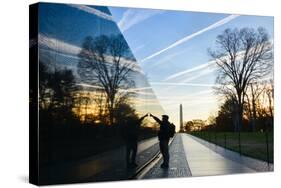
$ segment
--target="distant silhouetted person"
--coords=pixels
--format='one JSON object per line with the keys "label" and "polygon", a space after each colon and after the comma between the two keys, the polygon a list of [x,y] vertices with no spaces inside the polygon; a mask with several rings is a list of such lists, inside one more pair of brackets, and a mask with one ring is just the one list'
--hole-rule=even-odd
{"label": "distant silhouetted person", "polygon": [[153,115],[151,113],[150,115],[156,122],[160,124],[160,129],[158,133],[158,138],[159,140],[160,150],[163,156],[163,163],[161,164],[161,168],[168,168],[169,166],[169,150],[168,145],[170,137],[171,137],[174,135],[175,131],[175,126],[168,121],[169,118],[168,115],[162,115],[162,120],[161,120]]}
{"label": "distant silhouetted person", "polygon": [[126,157],[127,167],[132,168],[138,167],[137,166],[136,161],[136,157],[137,149],[138,143],[137,145],[138,139],[139,129],[144,118],[148,116],[148,114],[145,115],[139,119],[136,117],[129,117],[127,118],[124,132],[125,132],[126,151]]}

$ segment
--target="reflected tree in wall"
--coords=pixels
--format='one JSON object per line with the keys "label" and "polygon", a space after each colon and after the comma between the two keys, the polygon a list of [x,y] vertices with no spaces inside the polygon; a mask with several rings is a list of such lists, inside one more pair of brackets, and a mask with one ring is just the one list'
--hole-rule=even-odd
{"label": "reflected tree in wall", "polygon": [[111,126],[114,122],[114,111],[117,105],[123,102],[128,97],[128,92],[125,91],[134,86],[134,82],[132,78],[132,73],[134,65],[133,61],[134,59],[125,40],[122,35],[114,35],[108,36],[102,35],[95,38],[90,37],[86,37],[83,43],[81,53],[80,51],[79,56],[80,60],[78,64],[78,72],[83,82],[94,85],[100,87],[104,91],[106,100],[106,107],[108,111],[109,115],[109,119]]}

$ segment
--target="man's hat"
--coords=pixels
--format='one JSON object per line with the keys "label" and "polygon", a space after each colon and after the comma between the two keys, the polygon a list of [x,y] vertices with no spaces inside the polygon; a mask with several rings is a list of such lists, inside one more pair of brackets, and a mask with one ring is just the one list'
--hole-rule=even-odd
{"label": "man's hat", "polygon": [[167,115],[162,115],[163,118],[169,119],[169,116]]}

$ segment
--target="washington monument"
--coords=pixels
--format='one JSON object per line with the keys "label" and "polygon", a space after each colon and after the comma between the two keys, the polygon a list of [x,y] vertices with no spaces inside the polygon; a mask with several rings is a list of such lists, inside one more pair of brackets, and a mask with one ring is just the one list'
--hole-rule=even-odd
{"label": "washington monument", "polygon": [[182,104],[180,104],[180,132],[183,132],[183,117],[182,108]]}

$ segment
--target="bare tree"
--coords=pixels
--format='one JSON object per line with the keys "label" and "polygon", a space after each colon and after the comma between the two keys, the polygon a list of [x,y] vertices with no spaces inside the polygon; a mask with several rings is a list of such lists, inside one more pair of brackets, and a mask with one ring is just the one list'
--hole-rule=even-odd
{"label": "bare tree", "polygon": [[247,100],[249,113],[250,117],[250,119],[252,131],[255,131],[256,126],[257,114],[257,100],[258,100],[260,96],[263,92],[265,88],[262,83],[254,82],[249,84],[249,90],[245,95]]}
{"label": "bare tree", "polygon": [[209,50],[209,54],[214,60],[219,69],[218,70],[217,83],[224,87],[224,89],[230,90],[237,101],[237,105],[235,106],[237,115],[236,114],[237,127],[239,132],[242,126],[243,114],[246,91],[249,86],[249,84],[256,80],[258,80],[268,74],[272,65],[272,45],[270,41],[267,33],[264,28],[259,28],[256,30],[248,28],[244,28],[242,29],[227,29],[221,34],[217,36],[216,43],[217,46],[215,50]]}
{"label": "bare tree", "polygon": [[105,116],[107,113],[106,109],[105,94],[103,91],[104,90],[97,90],[95,94],[95,98],[93,99],[96,104],[98,108],[97,114],[100,121],[104,123],[106,122],[106,120]]}
{"label": "bare tree", "polygon": [[269,115],[271,119],[272,123],[273,123],[274,112],[272,111],[274,111],[273,107],[275,106],[273,105],[274,99],[274,86],[273,79],[269,80],[269,81],[265,83],[265,92],[267,99],[268,103],[268,107]]}
{"label": "bare tree", "polygon": [[91,95],[90,92],[87,92],[83,94],[82,99],[82,104],[84,108],[84,123],[88,122],[88,120],[90,116],[89,112],[88,114],[89,110],[89,106],[91,105],[92,101]]}
{"label": "bare tree", "polygon": [[104,90],[106,97],[106,101],[110,120],[110,124],[114,124],[114,110],[117,103],[119,103],[118,99],[124,99],[124,96],[128,94],[125,92],[119,92],[126,90],[131,87],[134,87],[134,82],[131,75],[134,65],[132,62],[133,57],[125,40],[121,35],[114,35],[109,37],[104,35],[99,36],[94,39],[91,37],[86,37],[79,55],[80,59],[78,66],[78,73],[84,82],[92,84],[100,87]]}
{"label": "bare tree", "polygon": [[226,114],[231,115],[231,119],[233,127],[234,125],[234,130],[237,131],[238,129],[238,121],[237,123],[238,117],[237,109],[236,107],[238,103],[235,89],[229,85],[225,85],[227,84],[223,85],[213,87],[213,88],[215,92],[218,96],[221,96],[221,101],[223,101],[223,103],[220,108],[219,113],[219,117],[221,113],[222,114]]}

